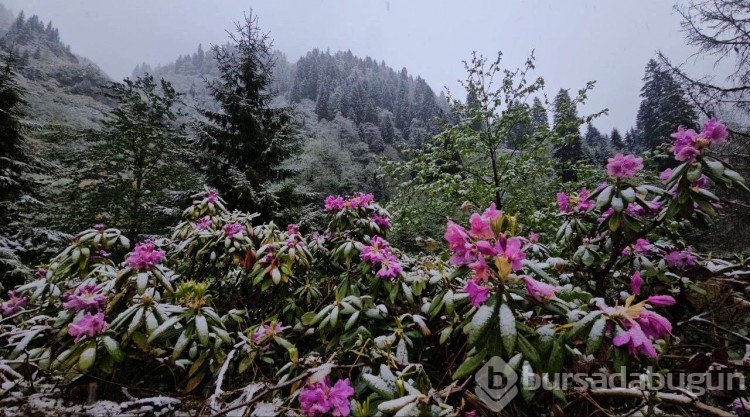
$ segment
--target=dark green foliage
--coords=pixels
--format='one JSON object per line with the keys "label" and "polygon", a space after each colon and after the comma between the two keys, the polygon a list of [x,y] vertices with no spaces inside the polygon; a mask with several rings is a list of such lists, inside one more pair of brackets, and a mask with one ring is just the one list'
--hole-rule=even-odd
{"label": "dark green foliage", "polygon": [[652,59],[647,64],[643,80],[644,84],[641,90],[642,101],[638,111],[636,125],[636,133],[631,151],[638,152],[650,151],[671,140],[670,135],[674,130],[674,126],[683,126],[687,129],[695,129],[697,125],[697,117],[691,104],[686,100],[684,91],[674,78],[669,71]]}
{"label": "dark green foliage", "polygon": [[622,151],[625,147],[625,143],[623,138],[619,131],[618,131],[615,127],[610,134],[610,141],[616,152],[617,151]]}
{"label": "dark green foliage", "polygon": [[199,186],[183,162],[187,146],[183,126],[177,122],[178,112],[173,108],[180,98],[170,83],[162,80],[157,84],[150,75],[134,80],[126,79],[121,83],[111,83],[107,94],[119,104],[104,123],[103,129],[91,133],[92,147],[76,155],[81,167],[81,175],[76,176],[69,194],[70,202],[78,211],[77,221],[84,225],[98,222],[123,228],[133,237],[148,234],[165,233],[167,225],[180,215],[177,208],[185,201],[176,201],[180,191],[193,191]]}
{"label": "dark green foliage", "polygon": [[12,53],[0,56],[2,60],[2,69],[0,69],[0,289],[6,288],[22,282],[26,269],[15,252],[18,248],[19,244],[8,238],[11,233],[15,232],[13,223],[17,213],[18,198],[22,195],[30,192],[29,181],[23,176],[30,171],[30,157],[26,139],[23,134],[20,120],[21,114],[20,107],[23,103],[24,90],[18,84],[16,80],[15,58]]}
{"label": "dark green foliage", "polygon": [[568,90],[562,89],[557,93],[554,102],[555,112],[553,122],[553,130],[561,137],[562,142],[554,151],[553,155],[558,161],[561,167],[561,177],[564,182],[573,181],[577,178],[575,170],[571,165],[582,160],[584,156],[581,137],[579,127],[581,123],[577,113],[576,104],[571,100]]}
{"label": "dark green foliage", "polygon": [[0,139],[0,190],[0,224],[8,224],[9,206],[27,187],[21,175],[28,170],[28,151],[25,139],[21,131],[20,114],[20,107],[23,103],[24,90],[18,84],[16,80],[16,68],[15,57],[11,54],[2,54],[2,67],[0,71]]}
{"label": "dark green foliage", "polygon": [[591,124],[588,124],[583,143],[583,149],[587,159],[592,163],[600,166],[606,164],[607,160],[612,153],[610,147],[610,140],[595,127]]}
{"label": "dark green foliage", "polygon": [[[426,138],[422,129],[428,129],[428,135],[437,133],[428,128],[428,122],[434,118],[444,118],[446,112],[441,106],[436,96],[425,80],[420,77],[412,78],[405,69],[397,72],[386,66],[384,62],[379,63],[368,56],[364,59],[354,56],[350,51],[333,54],[314,49],[296,63],[296,71],[289,95],[290,102],[297,103],[304,99],[314,100],[316,104],[316,113],[319,118],[332,120],[338,112],[358,124],[371,123],[380,127],[384,139],[388,142],[396,135],[382,132],[383,128],[401,131],[404,140],[413,145],[418,144]],[[383,126],[382,112],[390,112],[390,126]]]}
{"label": "dark green foliage", "polygon": [[196,123],[195,128],[199,152],[197,160],[209,184],[217,188],[229,205],[244,211],[258,212],[267,220],[278,207],[271,185],[288,177],[291,173],[280,165],[292,154],[297,146],[292,130],[292,107],[271,108],[271,102],[275,94],[269,90],[274,62],[270,40],[258,27],[256,18],[250,13],[242,24],[237,24],[237,33],[232,35],[233,47],[215,46],[213,52],[220,74],[219,79],[208,82],[208,89],[222,109],[218,112],[204,109],[200,112],[207,120]]}

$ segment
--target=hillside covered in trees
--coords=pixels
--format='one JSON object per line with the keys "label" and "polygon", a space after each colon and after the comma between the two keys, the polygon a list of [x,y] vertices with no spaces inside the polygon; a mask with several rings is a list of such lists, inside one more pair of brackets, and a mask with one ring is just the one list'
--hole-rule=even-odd
{"label": "hillside covered in trees", "polygon": [[646,63],[637,116],[631,127],[602,132],[595,126],[608,109],[585,110],[596,81],[549,90],[533,52],[522,62],[474,52],[465,60],[461,96],[436,95],[425,79],[372,58],[314,49],[292,63],[273,43],[251,10],[228,33],[228,40],[155,67],[141,62],[125,80],[111,80],[90,60],[75,54],[53,22],[0,10],[0,412],[11,415],[385,416],[648,416],[703,415],[725,417],[750,415],[750,322],[747,318],[750,271],[749,168],[750,128],[746,96],[750,57],[750,6],[729,0],[676,5],[688,44],[736,63],[735,73],[723,82],[692,78],[662,53]]}

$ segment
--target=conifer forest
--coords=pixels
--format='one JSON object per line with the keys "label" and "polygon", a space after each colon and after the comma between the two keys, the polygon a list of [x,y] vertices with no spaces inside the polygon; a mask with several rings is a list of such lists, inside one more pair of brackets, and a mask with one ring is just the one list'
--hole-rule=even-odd
{"label": "conifer forest", "polygon": [[[671,10],[677,42],[691,53],[689,60],[661,48],[639,64],[639,102],[628,125],[608,127],[608,108],[590,105],[601,87],[597,80],[560,87],[555,67],[541,66],[541,52],[531,49],[521,61],[502,52],[504,41],[490,54],[466,50],[458,90],[444,88],[407,68],[395,69],[384,59],[320,46],[296,57],[277,49],[263,14],[246,7],[218,42],[208,39],[189,52],[176,52],[160,63],[138,60],[129,76],[116,80],[66,42],[66,33],[48,17],[0,5],[0,415],[7,416],[644,416],[750,416],[750,84],[750,3],[744,0],[680,0]],[[706,60],[714,70],[696,72],[689,63]],[[575,69],[587,75],[583,61]]]}

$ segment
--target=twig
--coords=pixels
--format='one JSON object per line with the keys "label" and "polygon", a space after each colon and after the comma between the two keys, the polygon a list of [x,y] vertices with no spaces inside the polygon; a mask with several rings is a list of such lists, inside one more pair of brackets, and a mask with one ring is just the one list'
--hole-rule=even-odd
{"label": "twig", "polygon": [[642,399],[646,396],[655,396],[659,401],[675,405],[691,407],[697,410],[703,415],[721,417],[736,417],[736,415],[706,404],[701,402],[696,399],[683,395],[669,393],[653,392],[632,388],[611,388],[609,389],[599,389],[586,391],[588,395],[615,398]]}

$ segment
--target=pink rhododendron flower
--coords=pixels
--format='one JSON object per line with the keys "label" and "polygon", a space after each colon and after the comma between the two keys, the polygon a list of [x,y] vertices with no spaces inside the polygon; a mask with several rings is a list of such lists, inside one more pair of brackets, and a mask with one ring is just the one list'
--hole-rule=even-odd
{"label": "pink rhododendron flower", "polygon": [[607,171],[610,176],[617,178],[631,178],[635,176],[638,170],[643,168],[642,158],[635,157],[634,155],[629,155],[625,156],[621,153],[617,153],[614,157],[608,159]]}
{"label": "pink rhododendron flower", "polygon": [[394,255],[390,255],[380,261],[379,264],[380,269],[377,271],[376,276],[381,279],[392,279],[397,277],[402,271],[402,267],[398,259]]}
{"label": "pink rhododendron flower", "polygon": [[473,271],[473,279],[477,281],[482,281],[486,282],[490,276],[490,270],[483,256],[479,256],[475,262],[468,264],[469,268]]}
{"label": "pink rhododendron flower", "polygon": [[335,196],[329,195],[325,200],[325,207],[326,211],[338,211],[344,209],[344,201],[343,197],[339,196]]}
{"label": "pink rhododendron flower", "polygon": [[691,187],[692,187],[697,190],[698,189],[705,188],[705,187],[707,183],[708,179],[705,175],[701,175],[701,177],[691,183]]}
{"label": "pink rhododendron flower", "polygon": [[25,296],[20,296],[14,291],[8,291],[8,299],[0,304],[0,310],[3,316],[10,316],[20,311],[28,304],[29,298]]}
{"label": "pink rhododendron flower", "polygon": [[531,243],[535,243],[538,242],[539,235],[537,233],[531,232],[528,237],[528,238]]}
{"label": "pink rhododendron flower", "polygon": [[630,282],[631,287],[633,295],[634,294],[639,295],[640,293],[643,282],[643,280],[639,271],[636,271],[632,276]]}
{"label": "pink rhododendron flower", "polygon": [[616,346],[620,346],[627,345],[630,353],[634,355],[640,352],[649,357],[654,358],[658,355],[651,341],[638,324],[634,322],[627,322],[629,327],[627,330],[618,332],[618,333],[614,338],[612,343]]}
{"label": "pink rhododendron flower", "polygon": [[389,217],[387,216],[381,216],[377,213],[375,213],[372,218],[373,221],[382,231],[391,227],[391,221]]}
{"label": "pink rhododendron flower", "polygon": [[672,326],[668,319],[650,310],[643,310],[636,320],[645,334],[650,337],[657,338],[661,338],[666,336],[672,332]]}
{"label": "pink rhododendron flower", "polygon": [[686,250],[682,251],[673,250],[665,256],[665,260],[668,266],[674,268],[682,269],[687,267],[696,265],[696,258],[691,252]]}
{"label": "pink rhododendron flower", "polygon": [[[355,193],[353,197],[348,200],[348,204],[350,208],[354,209],[367,207],[374,199],[373,195],[371,194]],[[346,202],[345,205],[346,207]]]}
{"label": "pink rhododendron flower", "polygon": [[514,237],[507,239],[499,239],[495,246],[495,250],[497,251],[497,255],[506,258],[511,265],[513,271],[520,270],[522,261],[525,259],[525,254],[522,250],[522,241]]}
{"label": "pink rhododendron flower", "polygon": [[489,298],[489,287],[478,285],[473,280],[469,280],[466,284],[464,291],[469,294],[469,298],[472,305],[476,307],[480,306],[484,302]]}
{"label": "pink rhododendron flower", "polygon": [[102,333],[107,324],[105,321],[104,313],[100,312],[94,315],[87,313],[76,321],[68,325],[68,332],[70,336],[75,337],[76,342],[85,336],[92,338]]}
{"label": "pink rhododendron flower", "polygon": [[712,142],[721,143],[725,142],[728,136],[728,131],[725,125],[715,119],[711,119],[703,125],[703,129],[701,135]]}
{"label": "pink rhododendron flower", "polygon": [[232,238],[240,238],[244,236],[245,230],[244,226],[238,223],[232,223],[223,226],[222,230],[227,237]]}
{"label": "pink rhododendron flower", "polygon": [[537,301],[542,302],[546,301],[555,297],[556,291],[558,290],[555,286],[535,280],[532,278],[527,276],[522,278],[526,286],[527,293]]}
{"label": "pink rhododendron flower", "polygon": [[86,284],[82,284],[75,289],[74,293],[67,297],[67,302],[63,303],[63,307],[77,312],[84,310],[92,313],[96,313],[103,309],[106,305],[106,297],[101,292],[101,288],[91,282]]}
{"label": "pink rhododendron flower", "polygon": [[504,213],[503,211],[499,210],[496,209],[496,205],[494,202],[489,205],[489,207],[483,212],[482,216],[490,220],[496,220],[502,217]]}
{"label": "pink rhododendron flower", "polygon": [[556,195],[557,202],[559,209],[560,213],[565,213],[569,211],[569,199],[568,195],[562,192],[558,192]]}
{"label": "pink rhododendron flower", "polygon": [[292,234],[290,235],[299,234],[300,229],[299,225],[295,224],[292,223],[287,226],[287,233]]}
{"label": "pink rhododendron flower", "polygon": [[201,231],[207,230],[211,228],[212,224],[212,222],[210,216],[205,216],[197,221],[195,227],[196,230]]}
{"label": "pink rhododendron flower", "polygon": [[252,337],[252,343],[259,344],[262,340],[270,338],[281,333],[282,331],[282,324],[283,323],[279,322],[274,325],[273,323],[269,325],[261,325],[254,333]]}
{"label": "pink rhododendron flower", "polygon": [[676,300],[672,296],[668,295],[652,295],[654,296],[649,296],[647,300],[649,304],[660,306],[670,306],[676,304]]}
{"label": "pink rhododendron flower", "polygon": [[205,200],[206,202],[214,204],[218,201],[218,194],[216,189],[210,189],[207,194]]}
{"label": "pink rhododendron flower", "polygon": [[388,242],[384,239],[378,236],[372,236],[369,246],[365,246],[360,254],[360,259],[370,262],[374,264],[381,261],[390,255],[390,247]]}
{"label": "pink rhododendron flower", "polygon": [[469,233],[471,236],[477,239],[493,239],[495,235],[491,227],[489,218],[480,215],[475,213],[470,216],[470,225],[471,227]]}
{"label": "pink rhododendron flower", "polygon": [[315,417],[330,412],[332,416],[339,417],[348,416],[350,413],[350,403],[349,399],[354,395],[354,390],[349,379],[344,379],[337,381],[333,387],[330,386],[330,381],[327,376],[324,381],[320,381],[312,383],[308,380],[306,386],[300,389],[299,399],[301,411],[308,417]]}
{"label": "pink rhododendron flower", "polygon": [[577,209],[581,211],[586,211],[595,205],[595,201],[591,200],[588,200],[589,196],[588,190],[584,186],[581,190],[578,195],[578,200]]}
{"label": "pink rhododendron flower", "polygon": [[105,225],[103,224],[97,224],[92,227],[97,231],[101,233],[102,232],[105,230]]}
{"label": "pink rhododendron flower", "polygon": [[145,242],[136,245],[133,252],[128,256],[127,261],[129,267],[135,270],[147,270],[155,266],[161,262],[165,255],[165,251],[157,250],[154,244],[150,242]]}
{"label": "pink rhododendron flower", "polygon": [[693,129],[685,130],[681,125],[676,133],[670,136],[675,139],[673,147],[673,152],[677,161],[688,161],[693,162],[701,153],[702,149],[706,148],[713,142],[722,143],[726,138],[726,128],[721,124],[713,120],[706,124],[703,130],[699,136]]}
{"label": "pink rhododendron flower", "polygon": [[449,244],[449,249],[453,254],[450,260],[454,265],[458,266],[463,265],[474,260],[470,253],[473,247],[469,242],[469,237],[465,229],[461,226],[451,221],[448,221],[444,237]]}

